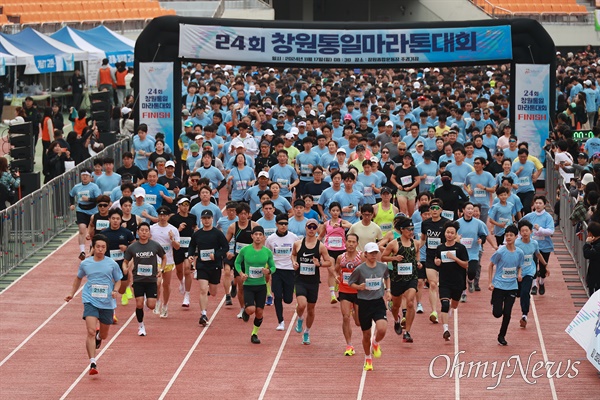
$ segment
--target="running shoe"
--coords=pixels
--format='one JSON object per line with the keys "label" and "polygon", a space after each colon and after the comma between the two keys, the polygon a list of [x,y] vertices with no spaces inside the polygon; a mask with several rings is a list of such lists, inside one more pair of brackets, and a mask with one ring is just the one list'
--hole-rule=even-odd
{"label": "running shoe", "polygon": [[237,315],[237,319],[242,319],[243,317],[244,310],[242,309]]}
{"label": "running shoe", "polygon": [[98,374],[98,372],[97,368],[96,363],[92,363],[90,364],[89,375],[94,375]]}
{"label": "running shoe", "polygon": [[338,300],[336,296],[334,295],[332,295],[330,301],[331,304],[335,304],[338,303]]}
{"label": "running shoe", "polygon": [[475,286],[473,281],[471,281],[470,283],[469,281],[468,288],[469,292],[472,293],[475,291]]}
{"label": "running shoe", "polygon": [[284,331],[285,329],[285,324],[283,320],[282,322],[280,322],[276,328],[277,331]]}
{"label": "running shoe", "polygon": [[434,311],[430,314],[429,318],[432,323],[437,324],[438,322],[438,315],[436,311]]}
{"label": "running shoe", "polygon": [[506,341],[504,336],[500,336],[499,334],[498,339],[498,341],[499,345],[506,346],[508,345],[507,341]]}
{"label": "running shoe", "polygon": [[336,282],[334,286],[334,292],[339,292],[339,283]]}
{"label": "running shoe", "polygon": [[418,314],[423,314],[424,312],[424,311],[423,307],[421,303],[417,303],[416,312]]}
{"label": "running shoe", "polygon": [[476,292],[480,292],[481,290],[480,286],[477,284],[475,284],[474,289]]}
{"label": "running shoe", "polygon": [[540,284],[539,287],[539,295],[544,295],[545,293],[545,284]]}
{"label": "running shoe", "polygon": [[537,295],[537,286],[533,286],[535,287],[532,287],[531,292],[530,291],[531,295]]}
{"label": "running shoe", "polygon": [[261,342],[257,335],[256,334],[252,334],[251,337],[251,343],[256,344],[260,344]]}
{"label": "running shoe", "polygon": [[86,257],[86,253],[85,252],[81,252],[78,257],[79,259],[83,261]]}
{"label": "running shoe", "polygon": [[242,313],[242,319],[244,322],[248,322],[249,321],[250,315],[245,312],[245,310],[243,310]]}
{"label": "running shoe", "polygon": [[181,295],[185,294],[185,276],[182,281],[180,281],[179,287],[179,291]]}
{"label": "running shoe", "polygon": [[139,327],[138,332],[138,336],[146,336],[146,332],[145,327],[142,323]]}
{"label": "running shoe", "polygon": [[190,306],[190,297],[189,293],[185,293],[184,296],[184,298],[182,302],[182,307],[189,308]]}
{"label": "running shoe", "polygon": [[393,301],[389,300],[391,301],[388,301],[387,306],[388,309],[391,313],[393,305]]}
{"label": "running shoe", "polygon": [[372,371],[373,369],[372,360],[370,359],[366,359],[363,367],[364,371]]}
{"label": "running shoe", "polygon": [[450,339],[450,335],[451,336],[449,331],[445,330],[443,334],[443,338],[447,341],[451,340]]}
{"label": "running shoe", "polygon": [[520,321],[520,327],[522,328],[526,328],[527,324],[527,320],[526,317],[522,317]]}
{"label": "running shoe", "polygon": [[231,288],[230,293],[232,298],[235,298],[237,294],[237,287],[234,282],[233,280],[231,283]]}
{"label": "running shoe", "polygon": [[354,347],[352,346],[347,346],[345,351],[344,354],[346,356],[353,356],[355,353]]}
{"label": "running shoe", "polygon": [[272,306],[273,304],[273,297],[274,296],[271,295],[267,296],[265,304],[267,306]]}
{"label": "running shoe", "polygon": [[121,300],[121,304],[124,306],[128,305],[129,299],[126,294],[123,294]]}
{"label": "running shoe", "polygon": [[299,318],[297,321],[296,325],[295,330],[297,333],[301,333],[302,331],[303,320]]}
{"label": "running shoe", "polygon": [[163,305],[160,314],[160,318],[167,318],[168,316],[168,305]]}
{"label": "running shoe", "polygon": [[228,294],[227,293],[226,298],[225,305],[227,306],[231,306],[233,304],[231,298],[232,297]]}
{"label": "running shoe", "polygon": [[134,298],[133,293],[130,287],[127,287],[125,293],[127,297],[130,300]]}
{"label": "running shoe", "polygon": [[400,323],[402,328],[406,328],[406,318],[404,317],[403,316]]}
{"label": "running shoe", "polygon": [[467,295],[466,293],[462,293],[460,298],[460,302],[462,303],[466,303],[467,299]]}
{"label": "running shoe", "polygon": [[116,314],[113,313],[113,323],[114,325],[118,324],[118,317],[117,319]]}
{"label": "running shoe", "polygon": [[306,345],[310,345],[311,342],[310,341],[309,332],[305,332],[304,331],[303,336],[302,344]]}
{"label": "running shoe", "polygon": [[412,343],[413,343],[413,340],[409,332],[408,331],[404,333],[403,338],[403,342]]}
{"label": "running shoe", "polygon": [[96,345],[96,349],[99,349],[101,345],[102,341],[101,337],[99,335],[99,329],[96,329],[95,341]]}
{"label": "running shoe", "polygon": [[156,301],[155,307],[153,311],[154,314],[159,315],[160,313],[161,308],[161,304],[160,301]]}
{"label": "running shoe", "polygon": [[373,357],[378,358],[380,358],[382,353],[380,344],[376,344],[372,343],[372,353]]}
{"label": "running shoe", "polygon": [[199,321],[199,325],[203,326],[203,327],[207,326],[208,320],[207,315],[203,314],[200,318]]}
{"label": "running shoe", "polygon": [[400,322],[394,322],[394,329],[397,335],[401,335],[403,331],[402,327]]}

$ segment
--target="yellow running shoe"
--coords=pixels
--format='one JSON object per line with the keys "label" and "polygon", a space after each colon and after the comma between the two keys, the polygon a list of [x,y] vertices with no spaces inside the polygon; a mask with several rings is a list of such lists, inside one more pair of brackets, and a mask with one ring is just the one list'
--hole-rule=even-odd
{"label": "yellow running shoe", "polygon": [[113,324],[117,324],[118,322],[118,318],[117,320],[116,314],[113,314]]}
{"label": "yellow running shoe", "polygon": [[372,353],[375,358],[380,358],[381,356],[381,348],[380,344],[372,344]]}
{"label": "yellow running shoe", "polygon": [[331,298],[330,303],[333,304],[334,304],[338,303],[338,300],[335,295],[332,295]]}
{"label": "yellow running shoe", "polygon": [[121,300],[121,304],[124,306],[128,305],[129,300],[126,294],[123,294]]}
{"label": "yellow running shoe", "polygon": [[127,287],[125,293],[128,299],[133,299],[133,293],[130,287]]}
{"label": "yellow running shoe", "polygon": [[366,359],[364,365],[364,371],[372,371],[373,369],[372,360],[370,359]]}
{"label": "yellow running shoe", "polygon": [[344,354],[346,356],[353,356],[355,353],[354,347],[352,346],[347,346],[345,351]]}

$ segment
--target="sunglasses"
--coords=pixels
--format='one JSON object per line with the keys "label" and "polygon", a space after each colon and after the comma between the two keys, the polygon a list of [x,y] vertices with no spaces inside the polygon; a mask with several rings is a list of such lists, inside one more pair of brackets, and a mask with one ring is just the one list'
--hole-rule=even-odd
{"label": "sunglasses", "polygon": [[319,227],[317,225],[311,224],[312,225],[307,225],[306,228],[310,230],[315,230]]}
{"label": "sunglasses", "polygon": [[430,208],[429,209],[434,211],[439,210],[441,210],[441,207],[439,206],[433,205],[435,206],[430,206]]}
{"label": "sunglasses", "polygon": [[389,154],[389,151],[383,151],[382,154]]}
{"label": "sunglasses", "polygon": [[276,224],[283,225],[288,225],[288,222],[285,222],[281,221]]}
{"label": "sunglasses", "polygon": [[406,149],[404,148],[399,148],[398,151],[406,151]]}
{"label": "sunglasses", "polygon": [[110,205],[106,203],[101,203],[97,205],[99,206],[97,207],[107,207]]}
{"label": "sunglasses", "polygon": [[404,227],[406,228],[401,228],[403,229],[411,231],[414,231],[414,227]]}

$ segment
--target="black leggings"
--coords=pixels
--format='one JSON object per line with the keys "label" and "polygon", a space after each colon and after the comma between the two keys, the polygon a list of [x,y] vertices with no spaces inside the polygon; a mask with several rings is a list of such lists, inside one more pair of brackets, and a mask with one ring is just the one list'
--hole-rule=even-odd
{"label": "black leggings", "polygon": [[518,282],[519,286],[520,302],[521,310],[523,315],[528,315],[530,308],[530,293],[534,277],[529,275],[522,277],[522,281]]}
{"label": "black leggings", "polygon": [[473,281],[476,277],[477,271],[479,267],[479,261],[477,260],[469,260],[468,263],[468,269],[467,273],[469,281]]}
{"label": "black leggings", "polygon": [[293,300],[294,288],[294,270],[289,270],[277,269],[275,273],[272,275],[271,284],[271,288],[274,298],[274,304],[279,324],[283,321],[283,306],[282,301],[287,304],[291,304]]}
{"label": "black leggings", "polygon": [[506,290],[494,288],[492,292],[491,302],[493,315],[496,319],[502,317],[502,322],[499,335],[503,337],[506,335],[509,323],[510,323],[512,308],[514,304],[517,290]]}
{"label": "black leggings", "polygon": [[[541,278],[545,278],[547,273],[546,266],[539,263],[538,264],[538,271],[536,276]],[[544,259],[547,265],[549,259],[550,253],[551,252],[544,252],[540,251],[540,253]]]}

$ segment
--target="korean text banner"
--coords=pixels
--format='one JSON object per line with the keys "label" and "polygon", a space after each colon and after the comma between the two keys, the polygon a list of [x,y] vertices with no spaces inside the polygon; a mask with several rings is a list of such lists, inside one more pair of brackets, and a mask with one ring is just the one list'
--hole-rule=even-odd
{"label": "korean text banner", "polygon": [[565,330],[586,352],[587,358],[592,365],[600,372],[600,291],[596,291],[590,298]]}
{"label": "korean text banner", "polygon": [[530,154],[539,158],[543,161],[545,153],[542,149],[548,136],[549,131],[550,111],[549,105],[550,83],[550,66],[546,64],[516,64],[515,79],[515,114],[514,118],[515,128],[515,133],[521,141],[529,142],[529,150]]}
{"label": "korean text banner", "polygon": [[174,148],[174,118],[179,117],[174,115],[173,108],[174,101],[173,80],[173,63],[167,62],[157,62],[153,63],[139,63],[140,76],[139,99],[139,113],[140,123],[144,123],[148,125],[148,133],[154,136],[159,132],[165,133],[165,142],[172,148]]}
{"label": "korean text banner", "polygon": [[179,56],[183,58],[225,61],[243,61],[261,63],[306,63],[331,64],[350,63],[354,65],[369,64],[393,64],[465,62],[496,60],[507,60],[512,58],[511,26],[444,28],[369,30],[318,30],[310,31],[299,29],[259,28],[216,26],[203,26],[180,24],[180,41]]}

